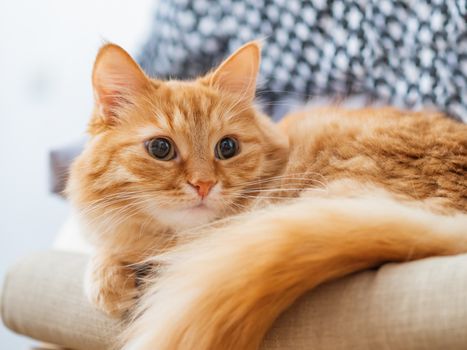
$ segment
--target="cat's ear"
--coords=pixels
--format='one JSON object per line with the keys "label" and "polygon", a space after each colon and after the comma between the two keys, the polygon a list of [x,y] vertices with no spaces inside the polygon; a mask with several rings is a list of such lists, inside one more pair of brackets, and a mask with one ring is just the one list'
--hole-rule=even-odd
{"label": "cat's ear", "polygon": [[139,66],[124,49],[114,44],[106,44],[100,50],[96,58],[93,70],[92,79],[94,94],[96,111],[104,122],[112,124],[116,121],[118,108],[125,104],[130,103],[133,97],[146,89],[149,84],[149,80]]}
{"label": "cat's ear", "polygon": [[255,96],[257,75],[260,67],[261,51],[261,47],[259,41],[252,41],[239,48],[230,56],[212,73],[207,76],[209,85],[231,94],[235,95],[247,102],[251,102]]}

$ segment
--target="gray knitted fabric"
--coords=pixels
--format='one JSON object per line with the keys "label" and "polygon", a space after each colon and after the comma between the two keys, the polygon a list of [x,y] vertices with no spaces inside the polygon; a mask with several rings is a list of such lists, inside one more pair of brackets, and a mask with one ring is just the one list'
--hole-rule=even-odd
{"label": "gray knitted fabric", "polygon": [[187,78],[206,72],[228,54],[249,40],[264,39],[263,60],[260,75],[259,97],[269,106],[280,105],[276,101],[293,99],[303,101],[318,95],[344,96],[356,94],[363,94],[397,106],[408,107],[434,106],[467,122],[467,0],[407,0],[403,1],[377,0],[344,1],[340,0],[246,0],[242,1],[228,0],[211,1],[205,0],[165,0],[158,3],[152,33],[139,58],[141,64],[149,74],[163,77]]}

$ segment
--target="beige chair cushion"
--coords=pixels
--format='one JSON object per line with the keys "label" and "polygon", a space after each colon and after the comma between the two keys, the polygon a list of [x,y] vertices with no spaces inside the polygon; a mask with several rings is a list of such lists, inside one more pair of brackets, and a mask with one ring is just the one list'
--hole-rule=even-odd
{"label": "beige chair cushion", "polygon": [[[438,349],[467,349],[467,255],[429,259],[403,264],[387,264],[377,270],[365,271],[323,286],[304,296],[276,322],[263,343],[262,350],[295,350],[386,349],[415,350]],[[87,256],[78,254],[51,251],[27,257],[12,267],[4,283],[2,301],[2,317],[6,325],[14,331],[50,343],[58,344],[75,349],[107,349],[122,329],[119,322],[108,318],[86,302],[82,292],[82,278]]]}
{"label": "beige chair cushion", "polygon": [[87,302],[83,293],[82,281],[87,258],[85,255],[66,252],[50,251],[29,256],[23,259],[10,269],[4,281],[2,307],[2,317],[5,325],[15,332],[49,343],[61,345],[73,349],[94,350],[107,348],[111,341],[120,330],[118,321],[108,318],[102,313],[94,308]]}

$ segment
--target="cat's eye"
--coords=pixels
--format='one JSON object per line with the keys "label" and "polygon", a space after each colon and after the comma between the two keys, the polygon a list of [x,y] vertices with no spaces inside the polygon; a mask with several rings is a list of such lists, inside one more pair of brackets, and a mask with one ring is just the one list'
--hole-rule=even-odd
{"label": "cat's eye", "polygon": [[168,161],[174,159],[176,155],[175,148],[171,141],[166,138],[155,138],[146,142],[146,147],[149,154],[153,157],[159,160]]}
{"label": "cat's eye", "polygon": [[238,143],[234,138],[230,137],[223,137],[217,144],[215,150],[215,155],[217,159],[223,160],[231,158],[237,154],[238,152]]}

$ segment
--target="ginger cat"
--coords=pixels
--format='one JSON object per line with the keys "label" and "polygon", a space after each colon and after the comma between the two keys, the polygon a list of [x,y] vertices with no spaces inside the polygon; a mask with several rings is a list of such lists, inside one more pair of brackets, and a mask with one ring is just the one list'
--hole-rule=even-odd
{"label": "ginger cat", "polygon": [[[86,276],[86,294],[95,305],[112,315],[120,315],[131,308],[134,316],[120,346],[126,350],[221,349],[257,349],[265,333],[279,314],[305,292],[322,283],[388,261],[404,261],[438,255],[456,254],[467,251],[467,127],[436,113],[400,111],[392,108],[348,110],[332,107],[296,113],[276,126],[254,106],[256,79],[260,62],[260,47],[255,41],[240,48],[215,70],[194,81],[161,81],[148,78],[124,50],[113,44],[104,45],[97,56],[93,73],[95,108],[89,126],[90,139],[84,151],[73,164],[67,192],[83,223],[83,229],[96,248]],[[143,279],[137,277],[148,267]]]}

